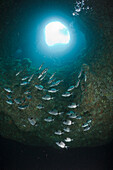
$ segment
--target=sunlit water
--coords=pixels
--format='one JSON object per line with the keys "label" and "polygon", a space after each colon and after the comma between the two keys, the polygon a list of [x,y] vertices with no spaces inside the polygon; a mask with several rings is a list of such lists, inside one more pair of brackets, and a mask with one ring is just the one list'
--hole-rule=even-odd
{"label": "sunlit water", "polygon": [[69,43],[70,39],[70,35],[68,30],[61,22],[55,21],[56,22],[52,22],[46,25],[45,30],[45,40],[48,46],[53,46],[57,44],[65,44]]}

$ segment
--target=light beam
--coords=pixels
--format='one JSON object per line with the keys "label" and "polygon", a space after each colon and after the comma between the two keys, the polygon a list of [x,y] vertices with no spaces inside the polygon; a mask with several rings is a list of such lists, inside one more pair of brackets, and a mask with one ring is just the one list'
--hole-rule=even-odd
{"label": "light beam", "polygon": [[60,22],[59,21],[56,21],[52,22],[46,25],[45,30],[45,40],[47,45],[49,46],[53,46],[59,44],[68,44],[70,40],[70,35],[68,30],[67,27]]}

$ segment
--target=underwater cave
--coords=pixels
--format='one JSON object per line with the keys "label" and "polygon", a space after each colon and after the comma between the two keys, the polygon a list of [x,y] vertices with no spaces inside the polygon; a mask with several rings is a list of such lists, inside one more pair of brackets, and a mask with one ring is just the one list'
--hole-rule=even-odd
{"label": "underwater cave", "polygon": [[[88,146],[90,147],[102,145],[110,142],[113,138],[112,134],[113,128],[112,117],[113,119],[112,108],[112,65],[113,61],[112,36],[112,22],[110,18],[112,11],[110,4],[105,1],[99,0],[92,1],[71,1],[67,2],[53,1],[49,2],[45,0],[44,4],[35,0],[33,4],[30,0],[26,2],[10,0],[1,2],[0,8],[2,8],[2,16],[0,15],[1,24],[0,33],[1,38],[0,41],[0,86],[0,134],[5,138],[11,139],[26,144],[40,146],[47,146],[55,148],[66,148],[68,144],[69,148],[84,147]],[[64,35],[66,44],[63,41],[55,39],[57,45],[54,46],[52,40],[45,39],[45,34],[44,32],[46,24],[51,21],[58,21],[64,24],[60,33]],[[51,30],[49,34],[49,39],[52,34],[58,37],[57,33]],[[56,26],[52,29],[55,30]],[[49,47],[46,42],[50,45]]]}

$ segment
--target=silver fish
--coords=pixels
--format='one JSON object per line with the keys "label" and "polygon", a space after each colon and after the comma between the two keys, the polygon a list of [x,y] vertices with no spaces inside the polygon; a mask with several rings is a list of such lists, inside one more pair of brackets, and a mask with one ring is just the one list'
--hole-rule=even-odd
{"label": "silver fish", "polygon": [[22,105],[18,107],[20,110],[23,110],[27,108],[29,106],[27,105]]}
{"label": "silver fish", "polygon": [[74,89],[75,88],[74,84],[73,86],[71,86],[66,90],[69,91],[70,91]]}
{"label": "silver fish", "polygon": [[44,87],[41,85],[35,85],[35,89],[36,88],[39,90],[43,90]]}
{"label": "silver fish", "polygon": [[33,79],[34,75],[33,73],[29,79],[28,78],[28,82],[29,82]]}
{"label": "silver fish", "polygon": [[73,16],[78,15],[80,14],[76,12],[75,13],[74,11]]}
{"label": "silver fish", "polygon": [[74,93],[66,92],[63,94],[61,95],[64,97],[69,97]]}
{"label": "silver fish", "polygon": [[47,73],[48,69],[47,67],[43,72],[43,74]]}
{"label": "silver fish", "polygon": [[60,130],[57,131],[53,133],[57,135],[61,135],[65,133]]}
{"label": "silver fish", "polygon": [[55,116],[59,114],[57,110],[55,109],[53,110],[48,112],[49,114],[54,115],[55,115]]}
{"label": "silver fish", "polygon": [[81,10],[80,6],[79,8],[76,8],[75,10],[77,13],[81,11]]}
{"label": "silver fish", "polygon": [[49,79],[52,79],[56,73],[56,72],[52,74]]}
{"label": "silver fish", "polygon": [[84,128],[89,126],[89,124],[87,123],[85,123],[81,126]]}
{"label": "silver fish", "polygon": [[87,122],[82,125],[83,128],[88,127],[89,127],[90,123],[91,125],[92,120],[91,119],[87,121],[85,121]]}
{"label": "silver fish", "polygon": [[63,80],[59,80],[55,82],[54,82],[49,86],[51,87],[58,86],[62,81],[63,83]]}
{"label": "silver fish", "polygon": [[40,70],[44,64],[43,62],[40,67],[37,69]]}
{"label": "silver fish", "polygon": [[38,77],[39,80],[42,76],[42,75],[41,73]]}
{"label": "silver fish", "polygon": [[76,89],[78,87],[80,83],[80,79],[79,79],[76,84],[75,87]]}
{"label": "silver fish", "polygon": [[59,112],[55,109],[54,110],[47,112],[52,115],[53,115],[57,116],[55,115],[60,115],[64,113],[65,112]]}
{"label": "silver fish", "polygon": [[48,84],[50,84],[56,80],[54,79],[50,79],[48,82]]}
{"label": "silver fish", "polygon": [[83,70],[81,68],[80,74],[79,72],[78,78],[80,78],[82,74]]}
{"label": "silver fish", "polygon": [[93,121],[91,119],[86,122],[89,124]]}
{"label": "silver fish", "polygon": [[74,140],[68,137],[67,138],[63,140],[66,142],[70,142]]}
{"label": "silver fish", "polygon": [[87,81],[87,77],[85,73],[85,80],[84,78],[85,82]]}
{"label": "silver fish", "polygon": [[81,5],[82,8],[84,5],[84,0],[82,0]]}
{"label": "silver fish", "polygon": [[77,114],[76,119],[82,119],[82,116],[78,115]]}
{"label": "silver fish", "polygon": [[45,95],[47,96],[43,96],[42,99],[45,100],[50,100],[54,98],[49,95]]}
{"label": "silver fish", "polygon": [[23,71],[21,69],[20,71],[16,73],[16,77],[17,76]]}
{"label": "silver fish", "polygon": [[50,117],[47,118],[45,118],[44,121],[49,122],[51,122],[55,120]]}
{"label": "silver fish", "polygon": [[24,76],[21,80],[23,81],[28,79],[29,77],[27,75],[25,78]]}
{"label": "silver fish", "polygon": [[42,81],[44,79],[47,74],[47,73],[39,80]]}
{"label": "silver fish", "polygon": [[70,120],[67,120],[62,122],[64,123],[62,124],[67,125],[71,125],[75,123]]}
{"label": "silver fish", "polygon": [[62,142],[56,142],[57,145],[62,148],[67,148],[69,146],[66,146],[64,142],[60,141]]}
{"label": "silver fish", "polygon": [[28,120],[33,127],[36,123],[36,120],[33,118],[28,118]]}
{"label": "silver fish", "polygon": [[36,108],[41,109],[45,108],[44,107],[43,105],[39,104],[39,106],[38,104]]}
{"label": "silver fish", "polygon": [[67,128],[62,129],[64,130],[64,131],[69,133],[71,131],[70,128],[67,127]]}
{"label": "silver fish", "polygon": [[60,91],[55,89],[56,88],[52,88],[49,90],[47,91],[51,93],[57,93],[55,92]]}
{"label": "silver fish", "polygon": [[29,83],[25,81],[20,84],[22,86],[23,86],[28,84]]}
{"label": "silver fish", "polygon": [[11,95],[7,95],[5,96],[9,99],[12,99],[12,96]]}
{"label": "silver fish", "polygon": [[68,117],[73,119],[78,117],[77,116],[76,114],[75,114],[73,114]]}
{"label": "silver fish", "polygon": [[90,128],[92,127],[88,126],[86,127],[85,127],[83,131],[87,131],[91,129]]}
{"label": "silver fish", "polygon": [[49,70],[46,68],[40,73],[40,75],[38,77],[39,80],[43,75],[44,74]]}
{"label": "silver fish", "polygon": [[12,105],[13,104],[12,100],[7,100],[6,103]]}
{"label": "silver fish", "polygon": [[68,115],[69,115],[69,116],[74,114],[76,112],[70,111],[67,113],[65,114]]}
{"label": "silver fish", "polygon": [[22,102],[21,103],[20,99],[14,99],[14,102],[17,104],[21,104]]}
{"label": "silver fish", "polygon": [[68,108],[75,108],[79,106],[79,104],[73,103],[70,105],[68,105]]}
{"label": "silver fish", "polygon": [[5,88],[3,89],[9,93],[13,93],[13,91],[9,88]]}

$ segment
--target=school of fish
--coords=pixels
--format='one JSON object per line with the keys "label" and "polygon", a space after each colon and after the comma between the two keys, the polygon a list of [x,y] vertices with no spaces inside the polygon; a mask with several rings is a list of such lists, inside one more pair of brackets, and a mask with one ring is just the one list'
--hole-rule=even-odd
{"label": "school of fish", "polygon": [[[9,87],[4,87],[4,92],[7,99],[6,102],[8,105],[12,105],[16,104],[18,109],[21,110],[29,109],[29,103],[25,103],[26,99],[30,101],[32,100],[32,97],[30,89],[28,87],[32,81],[34,77],[37,77],[38,81],[39,79],[40,84],[34,84],[34,88],[36,88],[38,92],[39,91],[43,91],[47,94],[41,97],[42,103],[37,104],[36,108],[40,110],[42,109],[43,110],[45,106],[43,101],[50,101],[55,99],[55,98],[54,94],[59,93],[60,90],[59,85],[65,80],[56,80],[55,77],[56,72],[53,73],[47,80],[48,88],[45,88],[43,84],[43,80],[46,78],[48,70],[48,68],[42,69],[44,62],[38,69],[37,71],[30,75],[25,75],[25,76],[21,78],[19,86],[25,89],[23,95],[25,95],[25,98],[20,99],[20,97],[18,98],[14,98],[13,95],[15,92],[14,90]],[[45,123],[50,123],[55,121],[56,116],[61,116],[65,115],[68,117],[62,121],[62,125],[65,127],[62,129],[56,129],[56,132],[55,130],[54,135],[60,136],[66,134],[67,134],[67,136],[62,142],[59,137],[59,141],[56,141],[56,145],[61,148],[66,148],[70,147],[66,144],[69,143],[70,143],[74,141],[74,139],[69,135],[71,131],[71,126],[75,126],[73,125],[80,119],[82,119],[82,116],[77,112],[74,110],[80,107],[80,103],[76,103],[72,102],[73,103],[69,103],[66,107],[68,110],[68,112],[66,114],[64,111],[60,111],[56,109],[57,108],[48,111],[47,113],[47,117],[45,117],[43,121],[47,122]],[[61,98],[65,98],[65,99],[69,98],[74,95],[74,89],[78,88],[80,86],[81,78],[85,80],[83,81],[86,82],[87,81],[87,77],[83,69],[81,69],[79,74],[78,75],[78,81],[74,84],[69,86],[65,92],[61,94]],[[90,119],[83,123],[82,126],[81,126],[85,134],[91,127],[92,121],[91,119]],[[28,122],[33,126],[37,126],[37,120],[31,117],[28,117]],[[15,74],[15,77],[17,77],[22,74],[22,69]]]}

